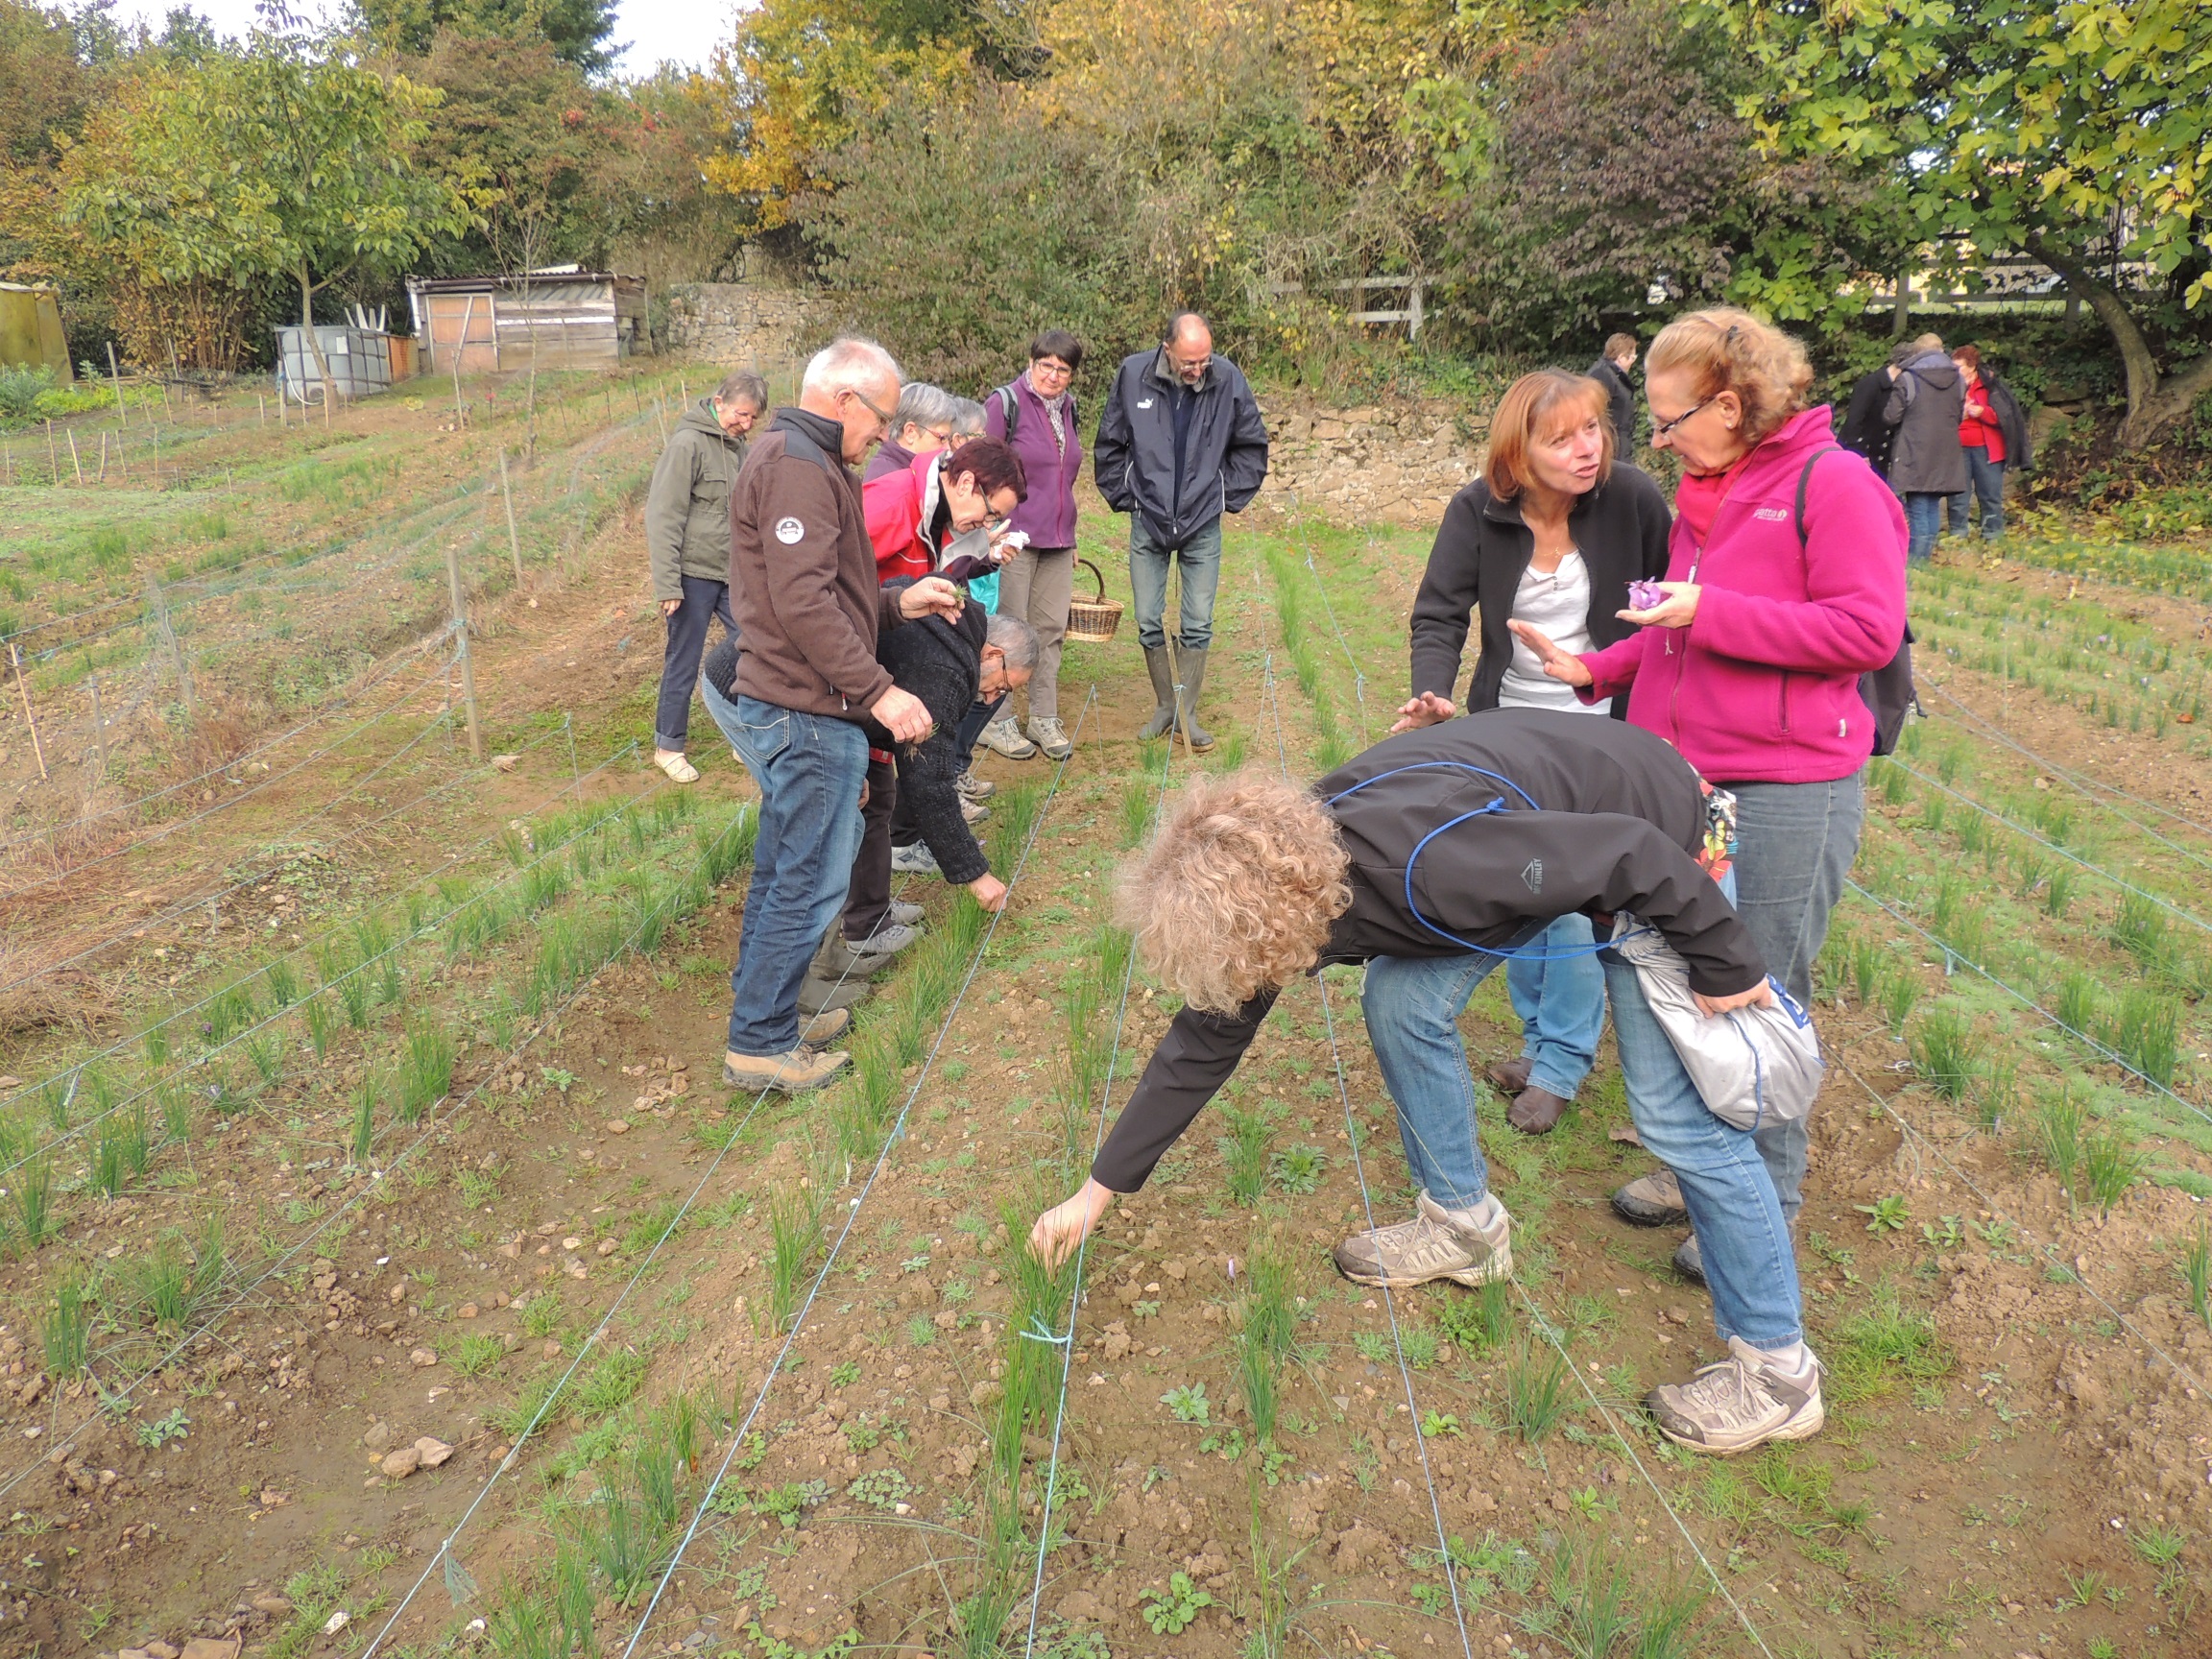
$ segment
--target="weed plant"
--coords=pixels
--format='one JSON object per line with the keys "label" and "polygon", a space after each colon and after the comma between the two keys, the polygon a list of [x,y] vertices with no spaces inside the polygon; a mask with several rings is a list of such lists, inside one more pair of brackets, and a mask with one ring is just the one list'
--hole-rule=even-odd
{"label": "weed plant", "polygon": [[1246,1208],[1258,1203],[1265,1190],[1269,1168],[1272,1134],[1266,1116],[1259,1109],[1227,1108],[1223,1116],[1230,1133],[1216,1139],[1216,1146],[1227,1166],[1229,1191],[1235,1202]]}
{"label": "weed plant", "polygon": [[1568,1400],[1566,1363],[1551,1345],[1531,1334],[1503,1367],[1503,1384],[1507,1421],[1527,1444],[1535,1445],[1549,1436],[1565,1412]]}
{"label": "weed plant", "polygon": [[1433,1307],[1437,1327],[1444,1336],[1468,1355],[1484,1355],[1502,1348],[1512,1334],[1514,1322],[1511,1286],[1505,1281],[1492,1281],[1466,1294],[1448,1292]]}

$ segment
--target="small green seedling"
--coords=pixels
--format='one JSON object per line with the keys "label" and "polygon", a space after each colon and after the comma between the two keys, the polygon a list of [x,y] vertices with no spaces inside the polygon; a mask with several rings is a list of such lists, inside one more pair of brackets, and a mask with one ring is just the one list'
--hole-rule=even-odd
{"label": "small green seedling", "polygon": [[173,1408],[164,1418],[140,1423],[135,1430],[135,1436],[140,1444],[149,1449],[157,1449],[172,1441],[188,1437],[190,1421],[181,1407]]}
{"label": "small green seedling", "polygon": [[1857,1211],[1867,1215],[1866,1232],[1878,1234],[1902,1230],[1909,1219],[1908,1200],[1901,1194],[1891,1194],[1880,1198],[1874,1204],[1853,1206]]}
{"label": "small green seedling", "polygon": [[1210,1593],[1197,1587],[1187,1573],[1177,1572],[1172,1576],[1166,1590],[1150,1592],[1143,1599],[1142,1612],[1145,1622],[1156,1635],[1177,1635],[1192,1623],[1201,1610],[1214,1603]]}
{"label": "small green seedling", "polygon": [[1461,1422],[1455,1414],[1441,1413],[1431,1409],[1425,1412],[1422,1421],[1422,1432],[1427,1437],[1458,1436],[1462,1431]]}
{"label": "small green seedling", "polygon": [[830,1382],[834,1386],[843,1387],[850,1386],[858,1381],[860,1374],[860,1367],[856,1360],[848,1359],[835,1366],[830,1373]]}
{"label": "small green seedling", "polygon": [[1211,1422],[1211,1406],[1206,1393],[1206,1384],[1202,1382],[1175,1387],[1160,1397],[1161,1403],[1168,1407],[1178,1422],[1207,1427]]}

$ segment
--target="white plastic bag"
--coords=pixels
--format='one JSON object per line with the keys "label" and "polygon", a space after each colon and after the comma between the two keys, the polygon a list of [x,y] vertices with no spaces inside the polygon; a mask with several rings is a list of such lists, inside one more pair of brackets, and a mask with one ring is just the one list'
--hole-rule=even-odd
{"label": "white plastic bag", "polygon": [[1810,1113],[1825,1070],[1811,1017],[1771,975],[1767,982],[1776,998],[1771,1005],[1743,1007],[1716,1017],[1701,1014],[1693,998],[1686,964],[1656,929],[1623,915],[1617,918],[1612,951],[1635,968],[1647,1000],[1708,1108],[1723,1121],[1745,1132],[1775,1122],[1802,1119]]}

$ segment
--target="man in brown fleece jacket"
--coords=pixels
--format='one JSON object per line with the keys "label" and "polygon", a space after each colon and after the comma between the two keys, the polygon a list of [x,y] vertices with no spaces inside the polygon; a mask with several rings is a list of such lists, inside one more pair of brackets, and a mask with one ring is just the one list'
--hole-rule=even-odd
{"label": "man in brown fleece jacket", "polygon": [[841,909],[862,826],[859,805],[869,744],[859,722],[870,716],[902,743],[926,736],[931,720],[921,700],[895,685],[877,659],[878,631],[927,613],[957,616],[964,598],[951,584],[930,577],[891,595],[881,591],[854,467],[886,429],[900,394],[899,366],[873,341],[839,339],[808,362],[797,408],[781,408],[752,448],[731,493],[731,589],[743,645],[736,682],[735,719],[724,728],[761,789],[760,815],[737,963],[733,966],[725,1079],[735,1086],[797,1092],[819,1088],[849,1062],[846,1052],[820,1050],[851,1019],[844,1010],[824,1013],[800,1032],[796,996],[815,948]]}

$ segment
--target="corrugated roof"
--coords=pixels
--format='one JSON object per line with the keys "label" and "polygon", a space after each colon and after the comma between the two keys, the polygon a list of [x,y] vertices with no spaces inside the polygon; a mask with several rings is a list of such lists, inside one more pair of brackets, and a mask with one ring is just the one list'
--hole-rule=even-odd
{"label": "corrugated roof", "polygon": [[414,292],[462,292],[502,286],[559,285],[585,282],[643,283],[642,276],[601,271],[563,271],[439,277],[408,276],[407,285]]}

